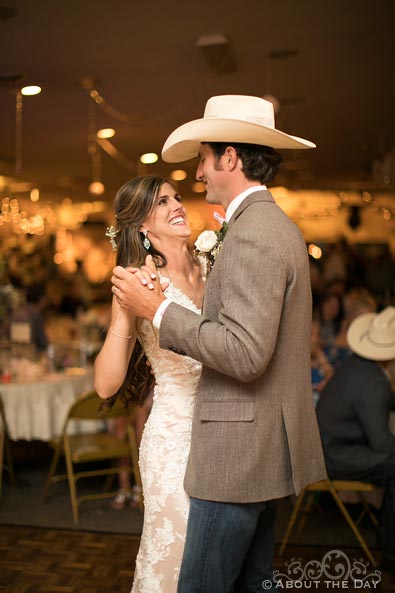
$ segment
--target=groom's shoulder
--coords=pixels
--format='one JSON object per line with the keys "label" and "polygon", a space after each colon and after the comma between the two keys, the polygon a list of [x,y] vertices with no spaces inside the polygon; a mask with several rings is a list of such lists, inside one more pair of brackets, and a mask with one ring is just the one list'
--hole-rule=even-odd
{"label": "groom's shoulder", "polygon": [[249,194],[239,205],[234,214],[232,218],[236,221],[239,219],[244,219],[249,216],[254,216],[253,212],[260,211],[271,206],[275,205],[274,199],[272,195],[269,191],[265,190],[258,190]]}
{"label": "groom's shoulder", "polygon": [[236,219],[239,219],[239,222],[245,224],[254,221],[258,224],[262,224],[269,221],[278,219],[284,223],[293,223],[286,214],[276,203],[271,193],[267,190],[260,190],[249,195],[241,205],[238,211],[236,211]]}
{"label": "groom's shoulder", "polygon": [[243,209],[241,209],[235,221],[235,226],[240,233],[251,233],[257,237],[261,237],[264,242],[268,240],[274,242],[283,241],[286,236],[290,241],[301,240],[301,231],[294,221],[290,219],[286,213],[277,205],[269,191],[259,191],[254,193],[247,197]]}

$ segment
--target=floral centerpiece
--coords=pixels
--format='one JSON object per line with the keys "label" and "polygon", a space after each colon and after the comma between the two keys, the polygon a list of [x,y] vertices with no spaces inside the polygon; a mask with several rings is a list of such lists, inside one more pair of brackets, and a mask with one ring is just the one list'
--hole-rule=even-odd
{"label": "floral centerpiece", "polygon": [[226,222],[224,221],[221,228],[215,231],[209,230],[203,231],[198,237],[195,242],[194,255],[198,260],[202,270],[202,276],[205,281],[211,269],[222,246],[223,242],[228,226]]}

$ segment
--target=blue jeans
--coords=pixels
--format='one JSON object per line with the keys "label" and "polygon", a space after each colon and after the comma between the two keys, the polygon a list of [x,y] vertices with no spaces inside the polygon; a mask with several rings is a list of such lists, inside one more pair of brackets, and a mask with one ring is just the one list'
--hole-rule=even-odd
{"label": "blue jeans", "polygon": [[223,503],[191,498],[184,554],[181,566],[177,593],[261,593],[268,590],[275,590],[275,585],[271,586],[273,573],[272,565],[274,554],[274,526],[276,506],[274,501],[244,504]]}

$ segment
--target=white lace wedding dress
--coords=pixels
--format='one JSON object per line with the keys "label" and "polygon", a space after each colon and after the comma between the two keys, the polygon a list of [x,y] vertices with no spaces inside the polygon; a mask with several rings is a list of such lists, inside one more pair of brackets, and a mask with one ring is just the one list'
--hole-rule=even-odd
{"label": "white lace wedding dress", "polygon": [[[189,508],[189,498],[182,487],[190,445],[192,417],[195,391],[201,370],[201,364],[188,357],[179,355],[159,348],[158,334],[150,322],[144,320],[139,323],[139,331],[142,342],[156,379],[152,410],[145,426],[140,447],[139,462],[143,486],[144,502],[144,523],[140,546],[137,557],[132,593],[176,593],[179,571],[183,552]],[[171,300],[189,309],[200,312],[193,302],[170,282],[165,294]]]}

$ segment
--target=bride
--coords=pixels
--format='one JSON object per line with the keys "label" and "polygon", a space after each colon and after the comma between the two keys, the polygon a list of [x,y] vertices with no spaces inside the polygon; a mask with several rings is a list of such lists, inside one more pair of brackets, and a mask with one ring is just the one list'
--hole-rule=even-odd
{"label": "bride", "polygon": [[[142,436],[139,458],[145,506],[143,531],[137,559],[132,593],[176,593],[179,571],[183,552],[189,508],[189,499],[183,488],[183,481],[190,445],[191,428],[195,389],[200,375],[201,365],[190,358],[159,348],[157,333],[147,320],[133,318],[128,311],[119,305],[114,294],[112,306],[111,324],[104,343],[95,363],[95,388],[100,397],[107,400],[106,404],[111,405],[118,394],[124,402],[130,401],[141,404],[148,393],[153,377],[141,355],[141,345],[155,377],[153,406]],[[128,181],[117,193],[114,206],[117,228],[108,230],[113,246],[117,251],[117,265],[136,268],[144,265],[147,253],[151,254],[160,274],[166,297],[196,312],[200,312],[204,289],[199,266],[193,259],[189,243],[190,229],[180,195],[168,181],[156,176],[145,176]],[[147,268],[142,269],[142,282],[149,285],[152,279]]]}

